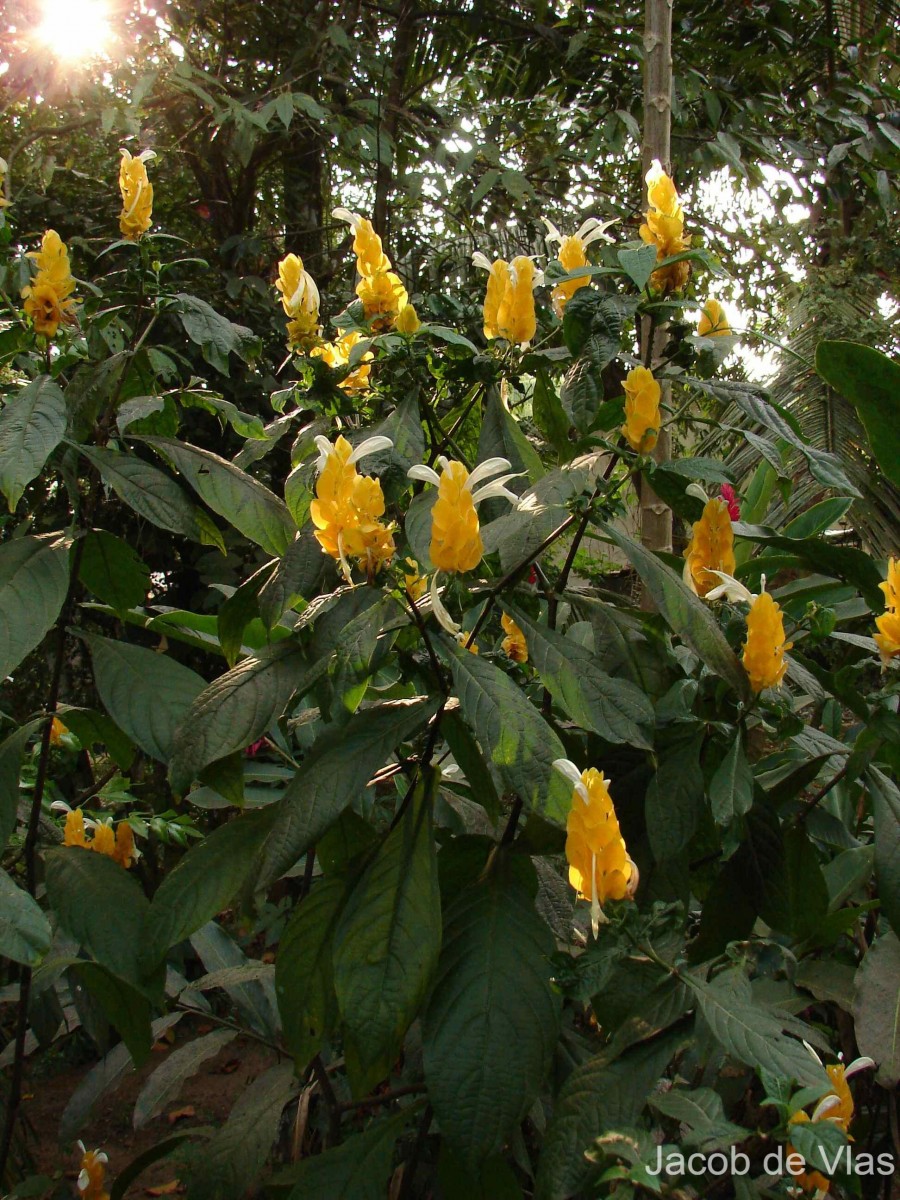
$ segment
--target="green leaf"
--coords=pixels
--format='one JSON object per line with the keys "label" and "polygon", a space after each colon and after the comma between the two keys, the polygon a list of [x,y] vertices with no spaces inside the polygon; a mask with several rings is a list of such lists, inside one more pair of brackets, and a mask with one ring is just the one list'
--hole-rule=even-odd
{"label": "green leaf", "polygon": [[16,885],[5,871],[0,870],[0,956],[30,967],[37,965],[49,949],[51,938],[50,927],[46,917],[34,899],[25,891]]}
{"label": "green leaf", "polygon": [[[191,935],[190,943],[208,973],[205,978],[215,983],[223,989],[245,1023],[271,1041],[279,1036],[279,1023],[273,985],[274,974],[271,965],[248,959],[230,935],[216,921],[211,921]],[[265,975],[260,976],[260,969],[265,969]],[[197,1004],[196,997],[191,1003]]]}
{"label": "green leaf", "polygon": [[17,825],[20,789],[21,760],[28,739],[40,728],[42,721],[38,719],[22,726],[9,735],[0,745],[0,853],[4,850]]}
{"label": "green leaf", "polygon": [[[532,484],[544,474],[544,467],[537,452],[525,436],[515,418],[504,408],[497,391],[492,389],[484,409],[483,422],[479,438],[477,459],[478,463],[494,456],[502,456],[509,460],[512,471],[525,473]],[[514,483],[513,490],[521,490]]]}
{"label": "green leaf", "polygon": [[900,791],[889,777],[875,768],[870,768],[866,775],[869,791],[871,796],[875,827],[875,866],[882,908],[895,932],[900,929]]}
{"label": "green leaf", "polygon": [[701,1087],[692,1089],[676,1088],[651,1097],[649,1102],[652,1108],[687,1128],[689,1132],[684,1141],[686,1146],[695,1146],[708,1153],[726,1146],[740,1142],[750,1136],[750,1130],[727,1121],[722,1099],[712,1088]]}
{"label": "green leaf", "polygon": [[285,129],[289,129],[294,112],[294,102],[291,93],[287,92],[282,92],[275,98],[275,110]]}
{"label": "green leaf", "polygon": [[535,423],[543,434],[566,460],[570,457],[571,451],[568,435],[571,424],[553,384],[546,366],[540,366],[536,373],[532,401],[532,413]]}
{"label": "green leaf", "polygon": [[449,908],[437,979],[423,1019],[423,1057],[428,1094],[443,1134],[471,1168],[499,1151],[518,1122],[526,1115],[547,1075],[558,1036],[561,1000],[551,985],[553,936],[535,911],[531,894],[505,872],[495,870],[482,882],[462,892]]}
{"label": "green leaf", "polygon": [[176,731],[194,700],[204,689],[204,679],[169,656],[137,646],[92,634],[80,633],[90,649],[97,688],[104,706],[119,727],[152,758],[166,763],[172,755]]}
{"label": "green leaf", "polygon": [[900,364],[872,347],[848,341],[824,341],[818,344],[816,355],[816,369],[826,382],[855,407],[866,430],[871,450],[880,468],[896,487],[900,487],[900,432],[896,417],[897,396],[900,392]]}
{"label": "green leaf", "polygon": [[430,987],[437,964],[441,941],[441,907],[432,819],[432,806],[440,772],[424,767],[402,817],[381,846],[350,895],[336,926],[332,953],[335,990],[341,1017],[345,1058],[354,1094],[364,1096],[389,1072],[400,1051],[404,1037]]}
{"label": "green leaf", "polygon": [[408,1108],[390,1117],[374,1122],[363,1132],[350,1136],[341,1145],[308,1158],[279,1175],[278,1182],[284,1177],[294,1184],[286,1200],[312,1200],[316,1198],[331,1200],[384,1200],[393,1163],[395,1144],[409,1120],[410,1112]]}
{"label": "green leaf", "polygon": [[[148,1167],[171,1154],[176,1149],[183,1146],[186,1139],[210,1137],[214,1131],[210,1126],[192,1126],[171,1134],[154,1144],[131,1160],[126,1167],[118,1171],[110,1189],[110,1200],[124,1200],[131,1186]],[[61,1135],[60,1141],[66,1141]]]}
{"label": "green leaf", "polygon": [[133,455],[121,453],[104,448],[79,446],[79,451],[98,471],[105,484],[112,488],[116,495],[136,513],[158,527],[202,544],[210,544],[210,534],[201,514],[189,500],[175,480],[158,468]]}
{"label": "green leaf", "polygon": [[108,856],[78,847],[59,847],[46,852],[44,861],[47,892],[50,904],[62,928],[89,952],[98,963],[128,982],[142,987],[141,951],[142,935],[149,904],[136,878]]}
{"label": "green leaf", "polygon": [[841,1150],[848,1146],[848,1134],[834,1121],[821,1120],[793,1124],[790,1128],[790,1136],[791,1144],[796,1152],[802,1155],[810,1169],[821,1171],[827,1170],[828,1164],[833,1163]]}
{"label": "green leaf", "polygon": [[197,693],[187,710],[182,710],[174,740],[170,773],[173,791],[184,792],[207,765],[246,747],[259,738],[283,712],[295,690],[303,690],[311,684],[323,668],[316,664],[310,665],[303,651],[292,644],[277,647],[244,660]]}
{"label": "green leaf", "polygon": [[678,743],[660,757],[658,768],[648,786],[645,801],[645,820],[651,848],[656,861],[674,858],[687,846],[697,827],[703,806],[704,782],[699,760],[704,734],[699,732]]}
{"label": "green leaf", "polygon": [[225,375],[229,375],[228,355],[232,352],[249,364],[260,355],[261,340],[251,329],[232,322],[220,314],[201,298],[180,292],[175,298],[174,310],[180,318],[183,327],[189,338],[201,347],[201,352],[205,361]]}
{"label": "green leaf", "polygon": [[171,1051],[164,1060],[148,1078],[136,1100],[133,1115],[133,1128],[140,1129],[177,1099],[186,1080],[194,1075],[201,1065],[217,1054],[237,1036],[237,1030],[218,1029],[192,1040]]}
{"label": "green leaf", "polygon": [[210,452],[177,440],[168,438],[149,437],[142,440],[171,462],[208,506],[268,553],[279,557],[285,553],[293,540],[296,530],[286,504],[261,483],[226,460]]}
{"label": "green leaf", "polygon": [[639,543],[615,527],[603,524],[602,528],[626,555],[646,585],[663,618],[673,631],[692,647],[707,666],[724,679],[745,699],[749,699],[749,686],[746,673],[735,655],[708,606],[693,593],[679,576]]}
{"label": "green leaf", "polygon": [[784,1034],[781,1023],[775,1014],[746,999],[730,977],[731,972],[718,976],[712,985],[686,973],[684,980],[696,995],[700,1011],[713,1035],[731,1056],[759,1070],[769,1071],[780,1078],[793,1079],[802,1085],[827,1087],[828,1080],[823,1068],[818,1064],[801,1042]]}
{"label": "green leaf", "polygon": [[852,500],[845,497],[834,497],[821,501],[814,505],[785,525],[782,535],[788,538],[811,538],[834,526],[844,516],[851,505]]}
{"label": "green leaf", "polygon": [[530,658],[552,696],[579,726],[593,731],[610,743],[622,743],[645,749],[651,749],[654,708],[642,690],[627,680],[613,678],[604,672],[598,659],[588,650],[509,605],[501,604],[502,608],[510,614],[525,634]]}
{"label": "green leaf", "polygon": [[150,587],[150,571],[130,545],[117,536],[102,530],[94,530],[86,535],[79,571],[79,579],[98,599],[112,606],[120,614],[143,604]]}
{"label": "green leaf", "polygon": [[168,949],[193,933],[228,905],[244,884],[257,853],[271,827],[274,814],[269,807],[234,819],[214,830],[201,842],[193,846],[174,868],[165,875],[151,902],[146,915],[143,939],[146,969],[150,969],[163,959]]}
{"label": "green leaf", "polygon": [[709,787],[709,795],[713,816],[717,825],[728,827],[734,819],[747,813],[752,806],[754,789],[754,777],[752,769],[743,751],[741,730],[737,734],[713,775]]}
{"label": "green leaf", "polygon": [[[141,1066],[150,1055],[152,1040],[150,1004],[147,997],[116,974],[96,962],[78,961],[73,963],[70,969],[99,1004],[107,1021],[114,1026],[121,1036],[136,1066]],[[98,859],[104,856],[94,855]]]}
{"label": "green leaf", "polygon": [[302,1071],[324,1041],[337,1027],[338,1013],[333,981],[332,948],[334,930],[346,897],[346,885],[341,878],[328,878],[314,885],[308,896],[296,908],[279,942],[276,964],[275,984],[285,1043]]}
{"label": "green leaf", "polygon": [[601,369],[588,352],[594,339],[590,339],[583,353],[570,368],[563,379],[559,395],[559,402],[568,424],[573,425],[582,434],[591,429],[604,398],[604,391]]}
{"label": "green leaf", "polygon": [[856,990],[853,1005],[856,1039],[861,1053],[874,1059],[877,1065],[876,1079],[885,1089],[895,1087],[900,1079],[900,990],[897,985],[900,978],[900,940],[895,932],[890,931],[877,938],[866,953],[856,974]]}
{"label": "green leaf", "polygon": [[436,699],[418,698],[373,705],[354,715],[340,728],[331,728],[318,738],[280,800],[271,808],[275,815],[273,827],[261,851],[252,878],[260,889],[267,888],[298,860],[332,824],[345,808],[364,791],[376,769],[383,765],[396,746],[416,734],[439,707]]}
{"label": "green leaf", "polygon": [[535,1192],[536,1200],[566,1200],[581,1189],[592,1167],[584,1155],[604,1133],[633,1127],[662,1074],[683,1040],[680,1035],[672,1033],[639,1045],[616,1060],[607,1052],[590,1059],[572,1071],[559,1092],[543,1143]]}
{"label": "green leaf", "polygon": [[40,375],[30,382],[0,410],[0,490],[7,499],[10,513],[14,511],[26,487],[40,472],[49,456],[63,438],[67,424],[67,410],[65,398],[58,385],[46,375]]}
{"label": "green leaf", "polygon": [[461,770],[469,787],[472,799],[483,807],[492,823],[496,824],[499,819],[501,810],[500,799],[491,773],[472,732],[456,711],[445,713],[442,721],[441,730],[452,752],[454,759]]}
{"label": "green leaf", "polygon": [[69,583],[69,541],[57,534],[39,536],[23,536],[0,545],[0,680],[4,680],[40,642],[56,621],[65,600]]}
{"label": "green leaf", "polygon": [[307,526],[291,543],[272,574],[263,583],[259,591],[259,611],[267,629],[271,630],[278,622],[284,613],[301,599],[308,601],[312,599],[325,569],[325,556],[311,529]]}
{"label": "green leaf", "polygon": [[133,762],[135,754],[135,746],[112,719],[96,710],[65,705],[60,705],[57,709],[57,716],[78,739],[84,749],[90,749],[101,744],[121,771],[127,771]]}
{"label": "green leaf", "polygon": [[240,1200],[257,1178],[277,1136],[283,1110],[294,1091],[293,1064],[289,1062],[270,1067],[240,1094],[225,1124],[204,1147],[188,1179],[187,1200]]}
{"label": "green leaf", "polygon": [[522,798],[531,810],[558,824],[565,824],[571,803],[571,787],[552,766],[554,760],[565,757],[564,749],[558,737],[516,683],[499,667],[443,638],[440,643],[450,661],[455,690],[459,698],[462,714],[475,736],[508,787]]}
{"label": "green leaf", "polygon": [[625,249],[617,251],[617,258],[623,269],[635,285],[639,292],[643,292],[656,266],[657,258],[657,247],[653,245],[646,245],[636,249]]}

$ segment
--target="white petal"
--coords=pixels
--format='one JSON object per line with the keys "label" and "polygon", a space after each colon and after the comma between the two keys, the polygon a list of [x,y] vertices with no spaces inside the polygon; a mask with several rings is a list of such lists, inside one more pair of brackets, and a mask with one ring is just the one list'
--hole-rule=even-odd
{"label": "white petal", "polygon": [[79,1191],[86,1191],[90,1183],[90,1177],[88,1172],[86,1169],[82,1169],[79,1173],[77,1180],[77,1187]]}
{"label": "white petal", "polygon": [[408,477],[412,479],[431,483],[435,485],[440,485],[440,477],[436,471],[432,468],[423,464],[419,464],[414,466],[408,470]]}
{"label": "white petal", "polygon": [[556,226],[546,217],[540,217],[541,220],[545,225],[548,231],[545,241],[549,244],[553,242],[561,243],[562,236]]}
{"label": "white petal", "polygon": [[648,183],[653,182],[665,173],[661,164],[660,160],[656,158],[652,160],[651,166],[646,175],[644,180]]}
{"label": "white petal", "polygon": [[534,289],[544,285],[544,272],[538,269],[535,273],[532,285]]}
{"label": "white petal", "polygon": [[819,1055],[809,1042],[804,1039],[801,1042],[813,1058],[820,1066],[823,1065]]}
{"label": "white petal", "polygon": [[349,457],[348,464],[354,464],[367,456],[384,450],[393,448],[393,440],[385,435],[378,435],[366,439],[355,448]]}
{"label": "white petal", "polygon": [[99,1162],[103,1164],[108,1164],[109,1160],[108,1156],[104,1151],[100,1151],[95,1154],[95,1161]]}
{"label": "white petal", "polygon": [[709,499],[708,495],[699,482],[695,481],[686,486],[685,493],[699,500],[705,505]]}
{"label": "white petal", "polygon": [[124,147],[120,147],[120,153],[126,161],[132,161],[132,156],[129,150]]}
{"label": "white petal", "polygon": [[505,486],[508,480],[517,476],[509,475],[485,485],[478,489],[472,496],[473,504],[477,505],[486,499],[503,497],[510,501],[513,505],[518,506],[518,496]]}
{"label": "white petal", "polygon": [[723,583],[706,594],[706,600],[716,600],[725,595],[729,600],[744,602],[752,604],[756,597],[740,582],[723,572],[707,567],[708,571],[722,579]]}
{"label": "white petal", "polygon": [[438,589],[438,579],[440,572],[436,571],[431,581],[430,594],[434,615],[440,625],[455,638],[461,633],[461,627],[453,621],[441,600]]}
{"label": "white petal", "polygon": [[820,1120],[828,1113],[841,1104],[840,1098],[836,1094],[832,1093],[823,1098],[815,1108],[812,1117],[812,1123]]}
{"label": "white petal", "polygon": [[137,156],[140,161],[143,162],[149,161],[156,158],[157,156],[156,152],[151,149],[146,149]]}
{"label": "white petal", "polygon": [[60,811],[67,812],[73,811],[69,805],[64,800],[56,800],[50,804],[51,811]]}
{"label": "white petal", "polygon": [[472,262],[474,266],[490,271],[492,268],[492,264],[488,258],[481,251],[476,251],[472,257]]}
{"label": "white petal", "polygon": [[553,761],[552,767],[562,774],[580,796],[587,803],[589,799],[586,787],[583,783],[581,778],[582,774],[578,769],[576,765],[569,760],[562,758]]}
{"label": "white petal", "polygon": [[871,1057],[865,1056],[861,1056],[854,1060],[845,1070],[845,1079],[860,1071],[875,1067],[875,1062]]}
{"label": "white petal", "polygon": [[466,490],[472,490],[480,481],[510,469],[511,463],[507,458],[495,457],[486,460],[476,466],[469,476],[465,486]]}
{"label": "white petal", "polygon": [[76,1143],[80,1150],[82,1157],[86,1152],[86,1148],[83,1142],[79,1139]]}
{"label": "white petal", "polygon": [[333,450],[332,444],[326,436],[320,434],[315,437],[314,441],[320,452],[316,465],[317,471],[321,472]]}
{"label": "white petal", "polygon": [[361,223],[361,219],[358,214],[353,213],[343,207],[339,207],[332,210],[332,217],[350,224],[355,234]]}
{"label": "white petal", "polygon": [[606,234],[606,229],[617,223],[619,219],[617,218],[599,224],[583,238],[583,245],[585,248],[597,241],[602,240],[608,242],[615,240]]}

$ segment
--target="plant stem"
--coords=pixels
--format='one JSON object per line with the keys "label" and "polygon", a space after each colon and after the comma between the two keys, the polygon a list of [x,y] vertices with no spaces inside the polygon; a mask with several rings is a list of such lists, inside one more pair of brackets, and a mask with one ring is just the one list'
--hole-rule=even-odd
{"label": "plant stem", "polygon": [[424,1083],[416,1083],[402,1086],[384,1093],[372,1095],[359,1100],[351,1100],[337,1104],[340,1114],[362,1108],[366,1108],[390,1103],[403,1096],[421,1094],[426,1090]]}

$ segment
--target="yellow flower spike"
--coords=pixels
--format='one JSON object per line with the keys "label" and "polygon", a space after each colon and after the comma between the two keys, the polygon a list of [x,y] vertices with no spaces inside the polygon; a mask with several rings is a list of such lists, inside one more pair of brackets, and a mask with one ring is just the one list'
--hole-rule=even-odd
{"label": "yellow flower spike", "polygon": [[697,328],[697,335],[702,337],[707,336],[730,336],[732,331],[724,309],[718,300],[710,297],[702,308]]}
{"label": "yellow flower spike", "polygon": [[81,809],[69,810],[66,816],[63,842],[64,846],[73,846],[87,848],[88,844],[83,813]]}
{"label": "yellow flower spike", "polygon": [[501,302],[508,284],[508,262],[498,257],[492,264],[480,251],[473,254],[473,264],[489,271],[483,308],[483,332],[486,340],[495,340],[501,336],[497,319]]}
{"label": "yellow flower spike", "polygon": [[604,774],[593,767],[581,773],[570,760],[558,759],[552,764],[573,786],[572,805],[567,822],[566,854],[569,865],[569,883],[576,889],[577,898],[590,900],[593,934],[597,937],[600,924],[608,921],[601,906],[609,900],[620,900],[633,895],[637,885],[637,869],[628,855]]}
{"label": "yellow flower spike", "polygon": [[94,834],[88,848],[111,858],[115,858],[116,844],[116,837],[112,825],[102,822],[98,822],[94,830]]}
{"label": "yellow flower spike", "polygon": [[[559,243],[558,260],[568,273],[589,265],[586,250],[589,245],[598,240],[613,241],[605,232],[616,220],[601,222],[596,218],[588,218],[581,226],[575,234],[564,236],[545,216],[542,220],[548,230],[546,241],[548,245]],[[587,277],[557,283],[550,294],[555,314],[561,318],[568,300],[581,288],[589,285],[591,280]]]}
{"label": "yellow flower spike", "polygon": [[[847,1079],[859,1071],[875,1066],[874,1060],[867,1057],[859,1057],[846,1068],[843,1063],[830,1064],[824,1068],[832,1083],[832,1090],[819,1100],[811,1117],[801,1109],[790,1117],[788,1125],[824,1122],[835,1124],[853,1141],[849,1131],[854,1113],[854,1103]],[[825,1195],[830,1191],[830,1179],[817,1170],[809,1170],[804,1162],[804,1167],[795,1171],[790,1167],[791,1173],[799,1186],[804,1192]],[[786,1159],[793,1155],[802,1158],[792,1145],[788,1142]]]}
{"label": "yellow flower spike", "polygon": [[416,309],[412,304],[406,303],[399,311],[394,322],[394,327],[396,331],[402,334],[410,336],[415,334],[419,329],[421,325]]}
{"label": "yellow flower spike", "polygon": [[344,208],[335,208],[332,213],[333,218],[349,223],[354,233],[353,250],[357,257],[357,269],[361,277],[371,277],[382,272],[390,271],[392,265],[388,257],[384,254],[381,239],[374,229],[370,221]]}
{"label": "yellow flower spike", "polygon": [[311,275],[305,270],[302,258],[292,253],[287,255],[278,263],[278,278],[275,284],[276,290],[280,293],[283,310],[288,317],[296,318],[303,314],[313,313],[318,317],[320,298],[318,289]]}
{"label": "yellow flower spike", "polygon": [[523,664],[528,661],[528,650],[524,633],[511,616],[502,613],[501,624],[506,636],[503,640],[501,646],[504,653],[516,663]]}
{"label": "yellow flower spike", "polygon": [[[691,239],[684,236],[684,215],[674,183],[664,171],[658,160],[654,160],[646,178],[650,206],[639,231],[642,241],[657,246],[657,260],[661,261],[684,251],[689,247]],[[690,269],[688,262],[684,261],[655,271],[651,277],[651,285],[657,292],[678,291],[683,289],[688,280]]]}
{"label": "yellow flower spike", "polygon": [[891,558],[889,562],[886,581],[879,585],[885,596],[886,611],[875,619],[876,629],[875,639],[884,667],[900,654],[900,560]]}
{"label": "yellow flower spike", "polygon": [[747,619],[747,637],[743,651],[743,664],[747,672],[753,692],[758,693],[767,688],[780,686],[787,669],[785,654],[793,644],[785,641],[783,617],[780,607],[770,594],[764,591],[753,600]]}
{"label": "yellow flower spike", "polygon": [[51,745],[56,746],[62,745],[62,737],[70,731],[65,725],[58,717],[52,717],[50,736],[49,740]]}
{"label": "yellow flower spike", "polygon": [[[309,352],[311,357],[321,357],[330,368],[337,369],[348,366],[353,349],[362,338],[361,334],[354,330],[340,336],[336,341],[311,348]],[[349,392],[364,391],[369,387],[369,379],[373,357],[372,351],[367,351],[362,356],[357,365],[339,384],[341,389]]]}
{"label": "yellow flower spike", "polygon": [[656,210],[659,215],[670,218],[683,218],[683,210],[673,181],[663,169],[659,160],[654,159],[645,178],[647,186],[648,199],[650,207]]}
{"label": "yellow flower spike", "polygon": [[122,198],[123,206],[119,221],[122,237],[136,242],[151,226],[152,222],[153,187],[148,178],[145,162],[157,156],[152,150],[146,150],[134,157],[127,149],[123,148],[119,151],[122,155],[119,174],[119,186]]}
{"label": "yellow flower spike", "polygon": [[525,256],[517,256],[508,265],[509,280],[498,309],[497,322],[501,337],[514,344],[525,345],[534,338],[536,330],[534,288],[542,282],[542,274],[537,271],[532,260]]}
{"label": "yellow flower spike", "polygon": [[732,576],[736,568],[733,531],[727,503],[723,499],[715,498],[707,501],[700,520],[693,524],[691,539],[684,552],[685,562],[683,579],[698,596],[704,597],[719,584],[719,572]]}
{"label": "yellow flower spike", "polygon": [[404,584],[407,592],[414,601],[418,601],[424,594],[427,589],[427,579],[421,575],[418,563],[413,558],[407,558],[403,564],[406,569],[404,577]]}
{"label": "yellow flower spike", "polygon": [[632,449],[642,454],[648,454],[655,447],[660,426],[660,407],[661,389],[649,368],[637,367],[630,371],[624,383],[625,399],[625,422],[621,430]]}
{"label": "yellow flower spike", "polygon": [[371,276],[363,276],[357,285],[356,294],[362,302],[367,319],[382,318],[374,323],[376,328],[392,323],[401,310],[408,306],[408,294],[399,277],[392,270],[378,272]]}
{"label": "yellow flower spike", "polygon": [[115,846],[112,856],[116,862],[126,870],[130,867],[137,856],[132,828],[127,821],[121,821],[116,828],[115,837]]}
{"label": "yellow flower spike", "polygon": [[350,557],[364,563],[370,580],[392,557],[395,550],[391,528],[378,520],[386,511],[380,480],[359,475],[355,464],[368,455],[392,447],[392,440],[382,435],[366,439],[354,449],[341,435],[333,445],[321,434],[316,440],[319,452],[316,498],[310,505],[310,515],[316,528],[315,536],[325,552],[340,562],[345,578],[351,582]]}
{"label": "yellow flower spike", "polygon": [[104,1152],[97,1150],[88,1151],[80,1140],[77,1144],[81,1152],[80,1169],[76,1184],[79,1200],[109,1200],[109,1194],[106,1190],[105,1184],[106,1166],[108,1162],[108,1157]]}
{"label": "yellow flower spike", "polygon": [[72,295],[76,285],[71,273],[67,248],[55,230],[49,229],[44,234],[40,251],[30,252],[28,256],[34,260],[37,266],[37,273],[33,280],[21,290],[26,315],[31,319],[36,333],[51,339],[56,336],[59,325],[71,321],[75,301]]}

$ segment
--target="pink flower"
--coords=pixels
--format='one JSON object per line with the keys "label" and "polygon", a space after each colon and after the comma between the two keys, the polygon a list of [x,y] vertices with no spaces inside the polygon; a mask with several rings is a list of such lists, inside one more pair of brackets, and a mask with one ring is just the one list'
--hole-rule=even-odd
{"label": "pink flower", "polygon": [[267,738],[262,737],[245,748],[245,754],[251,758],[255,757],[259,752],[267,746],[268,742]]}
{"label": "pink flower", "polygon": [[740,520],[740,506],[733,487],[727,483],[722,485],[720,493],[720,498],[727,503],[730,520]]}

